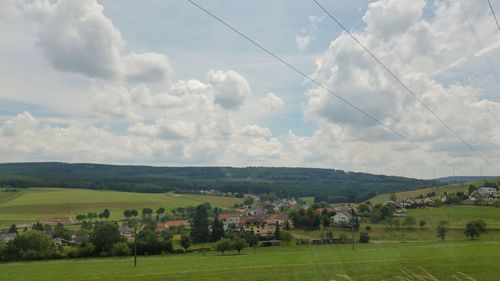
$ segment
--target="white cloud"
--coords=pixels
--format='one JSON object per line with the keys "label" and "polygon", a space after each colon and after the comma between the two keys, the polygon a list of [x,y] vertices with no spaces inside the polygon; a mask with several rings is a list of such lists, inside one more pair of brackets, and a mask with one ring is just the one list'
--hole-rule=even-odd
{"label": "white cloud", "polygon": [[210,71],[207,75],[207,80],[213,87],[214,92],[215,102],[223,107],[223,108],[231,110],[237,109],[243,104],[245,100],[251,93],[250,87],[246,79],[241,75],[234,71],[230,70],[225,72],[221,71]]}
{"label": "white cloud", "polygon": [[159,54],[153,53],[137,54],[133,51],[132,53],[124,57],[125,69],[126,72],[125,75],[127,81],[142,82],[160,82],[169,80],[172,76],[172,71],[168,59],[164,56]]}
{"label": "white cloud", "polygon": [[295,42],[297,46],[300,50],[302,50],[306,48],[316,39],[317,27],[318,23],[322,21],[324,17],[313,16],[309,16],[308,18],[309,22],[309,25],[307,29],[302,29],[300,33],[295,35]]}
{"label": "white cloud", "polygon": [[120,32],[103,13],[104,8],[95,0],[74,1],[70,0],[59,0],[53,3],[47,0],[38,0],[33,3],[25,5],[26,15],[35,22],[38,30],[38,42],[42,51],[52,66],[58,70],[82,74],[92,78],[113,79],[121,79],[132,82],[145,82],[154,83],[167,81],[172,74],[168,60],[164,55],[152,53],[138,54],[134,52],[124,56],[123,51],[125,44]]}
{"label": "white cloud", "polygon": [[259,126],[257,125],[245,125],[241,130],[241,134],[245,136],[256,137],[271,137],[271,132],[268,128]]}
{"label": "white cloud", "polygon": [[[423,19],[424,1],[381,0],[371,4],[363,18],[366,24],[365,30],[354,34],[393,71],[431,108],[461,136],[484,154],[493,158],[498,156],[498,148],[494,149],[498,137],[492,133],[500,130],[500,125],[491,120],[497,120],[500,103],[480,98],[481,89],[464,84],[445,85],[431,75],[438,69],[445,69],[457,61],[473,57],[477,52],[477,44],[457,3],[440,2],[435,4],[433,17]],[[468,168],[474,165],[485,165],[403,88],[344,33],[331,42],[329,49],[320,57],[322,66],[315,74],[319,81],[357,106],[446,160],[458,165],[464,165]],[[307,92],[308,100],[305,109],[306,118],[321,127],[312,137],[298,137],[291,133],[287,139],[297,154],[316,163],[335,163],[354,169],[361,166],[370,169],[393,166],[390,162],[427,169],[425,165],[432,165],[442,170],[450,169],[445,165],[431,161],[432,157],[401,140],[379,125],[351,108],[321,88],[313,87]],[[474,7],[473,2],[466,2],[466,9],[471,9],[474,23],[481,27],[487,15],[487,9]],[[498,31],[486,27],[480,36],[485,37]],[[399,167],[400,172],[411,174],[410,169]],[[488,46],[496,46],[498,39],[490,40]],[[324,134],[336,136],[327,139]],[[499,173],[491,169],[489,173]]]}
{"label": "white cloud", "polygon": [[271,112],[275,110],[284,106],[284,103],[282,99],[274,94],[275,93],[268,93],[262,100],[262,105],[263,105],[266,112]]}

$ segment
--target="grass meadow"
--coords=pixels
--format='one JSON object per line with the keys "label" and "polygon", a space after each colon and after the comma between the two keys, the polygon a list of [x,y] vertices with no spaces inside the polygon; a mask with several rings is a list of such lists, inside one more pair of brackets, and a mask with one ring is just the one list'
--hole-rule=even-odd
{"label": "grass meadow", "polygon": [[99,212],[106,208],[110,209],[111,213],[111,219],[116,220],[123,219],[123,211],[126,209],[136,209],[140,210],[145,207],[156,208],[163,207],[169,210],[178,207],[194,206],[206,202],[218,207],[232,207],[236,203],[241,203],[241,199],[229,197],[188,194],[171,195],[161,194],[136,193],[112,191],[101,191],[81,189],[43,188],[30,188],[15,192],[0,192],[0,226],[4,227],[13,223],[22,224],[30,224],[37,220],[46,219],[62,219],[71,216],[74,218],[78,213]]}
{"label": "grass meadow", "polygon": [[[350,245],[287,246],[252,249],[245,249],[241,255],[229,255],[221,256],[216,252],[201,254],[174,255],[138,257],[138,268],[133,268],[133,258],[106,258],[44,261],[0,264],[0,280],[177,280],[359,280],[413,280],[397,278],[404,276],[403,269],[418,272],[425,270],[431,273],[437,279],[414,279],[418,280],[497,280],[500,275],[500,241],[486,241],[482,240],[446,242],[363,244],[356,245],[356,250],[352,251]],[[467,274],[473,279],[457,279],[452,276],[462,277],[461,273]]]}

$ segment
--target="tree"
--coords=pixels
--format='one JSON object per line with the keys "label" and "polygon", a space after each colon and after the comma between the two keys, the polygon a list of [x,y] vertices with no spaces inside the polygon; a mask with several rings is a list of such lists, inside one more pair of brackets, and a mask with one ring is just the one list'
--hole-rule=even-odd
{"label": "tree", "polygon": [[76,218],[79,222],[83,221],[88,217],[84,214],[78,214],[76,217]]}
{"label": "tree", "polygon": [[39,231],[29,230],[18,235],[11,241],[7,245],[6,253],[8,259],[15,260],[27,260],[54,258],[57,254],[57,251],[52,241],[51,237],[44,233]]}
{"label": "tree", "polygon": [[362,243],[368,243],[370,239],[370,237],[368,233],[366,232],[362,232],[360,233],[359,242]]}
{"label": "tree", "polygon": [[283,231],[281,234],[281,240],[287,244],[288,246],[292,240],[292,234],[288,231]]}
{"label": "tree", "polygon": [[232,249],[236,250],[239,255],[240,253],[240,251],[244,248],[248,247],[249,245],[244,239],[237,237],[232,241]]}
{"label": "tree", "polygon": [[156,232],[150,228],[146,228],[144,229],[138,233],[137,238],[137,252],[140,254],[159,254],[162,252],[163,246]]}
{"label": "tree", "polygon": [[118,242],[113,245],[112,251],[112,255],[115,256],[129,256],[131,253],[131,251],[127,243],[125,242]]}
{"label": "tree", "polygon": [[89,240],[91,242],[95,245],[95,251],[98,253],[106,252],[111,253],[114,244],[120,242],[125,242],[126,238],[121,235],[118,229],[118,225],[114,223],[101,223],[95,225],[93,230],[90,235]]}
{"label": "tree", "polygon": [[419,224],[420,228],[424,228],[427,222],[423,219],[422,218],[419,222]]}
{"label": "tree", "polygon": [[246,232],[243,234],[245,239],[250,246],[256,246],[258,241],[258,236],[256,235],[252,232]]}
{"label": "tree", "polygon": [[486,224],[485,222],[481,220],[476,220],[478,221],[469,221],[466,225],[464,232],[464,234],[472,240],[475,238],[479,238],[479,237],[481,233],[486,231]]}
{"label": "tree", "polygon": [[138,215],[138,211],[134,209],[130,210],[130,213],[132,217],[137,217]]}
{"label": "tree", "polygon": [[192,228],[190,234],[191,239],[193,243],[199,243],[208,242],[210,239],[209,227],[208,212],[205,205],[200,205],[196,207],[195,213],[193,219],[193,223]]}
{"label": "tree", "polygon": [[107,209],[104,209],[102,214],[103,214],[104,219],[105,219],[107,220],[110,216],[110,210],[106,208]]}
{"label": "tree", "polygon": [[45,231],[43,224],[39,222],[35,222],[37,223],[33,224],[31,229],[33,230],[42,231],[42,232]]}
{"label": "tree", "polygon": [[151,216],[153,212],[154,211],[150,208],[143,208],[142,212],[142,216],[145,217]]}
{"label": "tree", "polygon": [[80,246],[78,250],[78,256],[81,257],[86,257],[91,255],[95,250],[95,246],[93,243],[89,242],[86,242]]}
{"label": "tree", "polygon": [[244,205],[250,205],[254,202],[253,198],[249,197],[246,197],[244,201],[243,202]]}
{"label": "tree", "polygon": [[127,220],[132,216],[131,211],[127,209],[128,210],[124,210],[123,214],[124,216]]}
{"label": "tree", "polygon": [[224,235],[224,231],[223,224],[216,216],[212,224],[212,229],[211,240],[214,242],[220,240]]}
{"label": "tree", "polygon": [[404,219],[403,224],[403,225],[408,227],[409,228],[413,228],[416,224],[416,220],[415,218],[411,216],[408,216]]}
{"label": "tree", "polygon": [[9,229],[8,232],[9,233],[18,233],[16,224],[12,224]]}
{"label": "tree", "polygon": [[447,233],[446,222],[440,222],[437,228],[437,236],[443,240],[445,239]]}
{"label": "tree", "polygon": [[182,247],[183,247],[185,251],[186,250],[191,246],[192,242],[191,238],[189,236],[183,235],[181,238],[180,243]]}
{"label": "tree", "polygon": [[163,251],[170,253],[172,253],[174,250],[173,244],[172,240],[165,240],[165,239],[161,241],[162,245]]}
{"label": "tree", "polygon": [[67,240],[71,240],[71,233],[67,228],[66,229],[62,223],[58,223],[55,227],[53,233],[54,231],[53,235],[54,237],[61,238]]}
{"label": "tree", "polygon": [[156,210],[157,218],[158,218],[165,213],[165,208],[163,207],[161,207]]}
{"label": "tree", "polygon": [[471,195],[474,191],[478,189],[477,187],[471,184],[470,186],[469,184],[468,190],[468,194]]}
{"label": "tree", "polygon": [[215,249],[220,252],[221,252],[221,255],[224,255],[224,252],[227,251],[231,250],[232,246],[232,244],[230,240],[226,238],[218,241],[215,245]]}
{"label": "tree", "polygon": [[276,225],[273,238],[277,240],[281,240],[281,237],[279,224],[276,223]]}
{"label": "tree", "polygon": [[333,235],[334,237],[332,230],[327,230],[325,233],[325,238],[330,240],[333,239]]}

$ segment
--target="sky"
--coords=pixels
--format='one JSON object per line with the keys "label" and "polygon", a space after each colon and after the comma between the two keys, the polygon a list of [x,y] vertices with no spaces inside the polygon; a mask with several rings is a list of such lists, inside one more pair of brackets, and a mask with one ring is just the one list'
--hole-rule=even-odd
{"label": "sky", "polygon": [[[322,87],[304,78],[207,15],[187,1],[145,0],[2,0],[0,7],[0,162],[51,161],[167,166],[260,166],[317,167],[420,178],[430,178],[457,175],[500,175],[500,34],[486,0],[438,0],[318,1],[412,91],[413,96],[311,0],[259,0],[253,1],[193,0],[318,82]],[[377,123],[328,92],[326,88],[376,119]],[[500,0],[492,0],[495,13],[500,16]],[[428,109],[432,110],[459,138],[443,125]]]}

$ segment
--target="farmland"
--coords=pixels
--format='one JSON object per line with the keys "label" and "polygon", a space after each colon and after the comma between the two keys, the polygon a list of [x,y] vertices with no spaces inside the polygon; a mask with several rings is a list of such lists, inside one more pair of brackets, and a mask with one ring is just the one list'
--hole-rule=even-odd
{"label": "farmland", "polygon": [[0,226],[6,226],[12,223],[23,224],[30,224],[34,221],[42,219],[67,219],[70,215],[74,218],[76,214],[90,212],[99,212],[108,207],[112,213],[110,219],[115,220],[123,219],[123,210],[128,209],[141,209],[146,207],[153,208],[163,207],[169,210],[179,207],[193,206],[208,202],[214,206],[221,207],[232,207],[236,203],[241,202],[241,199],[229,197],[186,194],[174,195],[139,193],[111,191],[100,191],[81,189],[39,188],[30,188],[15,192],[0,192]]}
{"label": "farmland", "polygon": [[454,280],[453,275],[460,276],[459,272],[465,273],[477,280],[497,280],[499,272],[497,261],[500,257],[500,242],[470,241],[458,241],[456,242],[399,243],[358,245],[356,250],[352,252],[349,245],[295,246],[286,246],[266,248],[258,248],[255,253],[250,249],[245,249],[241,256],[235,255],[222,256],[214,252],[203,254],[173,255],[139,258],[137,268],[133,268],[133,258],[110,258],[75,260],[62,260],[22,263],[11,263],[0,265],[3,280],[169,280],[242,280],[349,280],[339,275],[346,275],[355,280],[399,280],[395,277],[402,275],[401,270],[406,269],[418,272],[420,266],[441,280]]}

